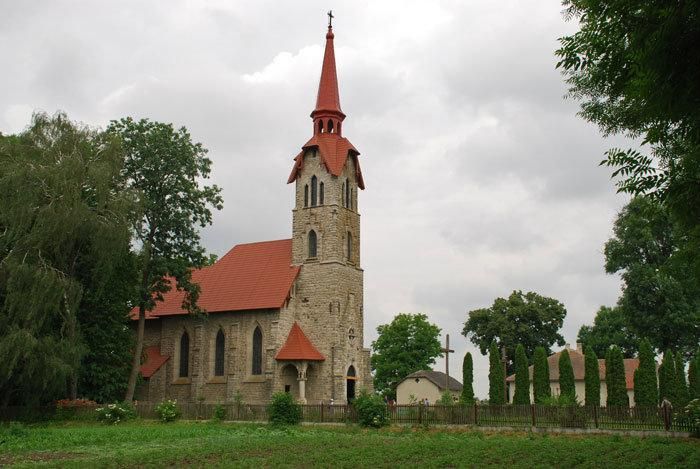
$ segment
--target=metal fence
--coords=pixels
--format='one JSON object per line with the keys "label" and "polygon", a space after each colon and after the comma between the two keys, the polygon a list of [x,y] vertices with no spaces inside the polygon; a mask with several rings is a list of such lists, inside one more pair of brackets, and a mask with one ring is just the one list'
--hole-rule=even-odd
{"label": "metal fence", "polygon": [[[536,405],[389,405],[387,411],[390,422],[396,424],[421,425],[467,425],[491,427],[608,429],[615,430],[658,430],[694,432],[693,423],[675,417],[656,407],[611,407],[575,406],[567,407]],[[224,404],[200,403],[177,403],[182,418],[192,420],[210,420],[215,418],[217,408],[223,409],[223,421],[268,421],[268,406],[263,404],[228,403]],[[0,408],[0,421],[92,420],[96,419],[96,406],[83,406],[75,408],[59,408],[52,407],[10,407]],[[306,422],[329,423],[349,423],[358,421],[355,409],[350,405],[317,404],[313,405],[302,405],[302,420]],[[155,409],[156,403],[140,402],[135,406],[137,414],[143,419],[158,419]]]}

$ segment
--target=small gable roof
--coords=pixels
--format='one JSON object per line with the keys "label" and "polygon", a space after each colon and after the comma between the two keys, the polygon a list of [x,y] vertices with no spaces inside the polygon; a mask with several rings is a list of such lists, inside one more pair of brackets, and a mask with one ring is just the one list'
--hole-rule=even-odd
{"label": "small gable roof", "polygon": [[[289,296],[292,285],[302,267],[292,265],[292,239],[242,244],[235,246],[213,265],[196,270],[192,274],[192,280],[200,285],[198,305],[210,313],[250,310],[281,308]],[[181,307],[185,292],[176,290],[172,280],[172,288],[146,317],[151,318],[188,314]],[[132,318],[137,317],[137,310],[132,310]]]}
{"label": "small gable roof", "polygon": [[305,151],[311,148],[317,148],[321,157],[321,161],[331,175],[340,176],[345,165],[348,157],[353,158],[356,170],[356,179],[359,188],[365,189],[364,181],[362,175],[358,157],[359,153],[347,138],[338,136],[337,134],[324,133],[315,135],[305,144],[302,147],[302,151],[294,159],[295,163],[287,182],[291,183],[295,181],[299,173],[303,167],[303,159]]}
{"label": "small gable roof", "polygon": [[141,365],[140,370],[141,375],[145,378],[150,378],[170,357],[161,355],[159,346],[150,346],[145,349],[144,353],[146,357],[145,362]]}
{"label": "small gable roof", "polygon": [[[423,378],[427,379],[437,386],[441,390],[445,390],[445,379],[447,375],[442,372],[430,370],[421,370],[408,375],[402,382],[410,379]],[[454,391],[461,391],[463,387],[462,383],[461,383],[451,376],[449,378],[449,390]]]}
{"label": "small gable roof", "polygon": [[275,356],[275,360],[299,360],[322,361],[326,359],[317,349],[304,333],[299,324],[295,321],[291,328],[286,341]]}

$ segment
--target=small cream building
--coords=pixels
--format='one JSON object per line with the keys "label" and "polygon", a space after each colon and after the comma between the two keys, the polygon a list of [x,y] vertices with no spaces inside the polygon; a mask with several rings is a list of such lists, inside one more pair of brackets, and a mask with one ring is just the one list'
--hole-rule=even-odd
{"label": "small cream building", "polygon": [[447,374],[436,371],[428,370],[426,371],[418,371],[407,376],[397,387],[397,404],[402,405],[406,405],[427,400],[431,405],[439,401],[445,390],[449,389],[455,401],[459,400],[462,389],[462,384],[451,376],[446,382]]}

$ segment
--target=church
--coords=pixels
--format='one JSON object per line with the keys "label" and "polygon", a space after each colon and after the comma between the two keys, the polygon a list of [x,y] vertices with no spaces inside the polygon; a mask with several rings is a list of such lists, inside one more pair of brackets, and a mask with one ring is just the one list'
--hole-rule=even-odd
{"label": "church", "polygon": [[311,114],[313,125],[312,136],[295,157],[287,183],[296,185],[291,238],[237,245],[214,264],[195,271],[192,279],[202,287],[199,304],[208,313],[201,318],[189,316],[181,307],[183,292],[171,291],[147,315],[140,383],[136,393],[136,399],[154,402],[167,398],[183,401],[226,402],[239,395],[246,403],[267,403],[274,392],[289,392],[301,403],[350,402],[362,388],[372,390],[369,350],[363,347],[363,273],[360,260],[360,237],[359,190],[365,187],[357,150],[343,134],[344,114],[341,110],[334,52],[334,33],[329,23],[316,105]]}

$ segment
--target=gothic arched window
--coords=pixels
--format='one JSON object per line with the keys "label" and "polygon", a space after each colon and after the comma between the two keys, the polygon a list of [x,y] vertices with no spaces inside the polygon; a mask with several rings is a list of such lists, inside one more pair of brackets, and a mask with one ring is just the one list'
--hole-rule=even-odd
{"label": "gothic arched window", "polygon": [[262,375],[262,333],[259,326],[255,328],[253,333],[252,350],[252,375]]}
{"label": "gothic arched window", "polygon": [[185,331],[182,335],[180,340],[179,363],[179,377],[188,377],[189,371],[189,334]]}
{"label": "gothic arched window", "polygon": [[324,121],[320,120],[318,122],[318,131],[319,133],[323,133],[323,122]]}
{"label": "gothic arched window", "polygon": [[352,260],[352,236],[350,232],[348,232],[347,235],[347,258],[348,260]]}
{"label": "gothic arched window", "polygon": [[309,196],[309,189],[308,185],[305,185],[304,190],[304,207],[306,207],[308,206]]}
{"label": "gothic arched window", "polygon": [[225,336],[222,330],[220,328],[216,336],[215,347],[215,357],[214,376],[224,376],[224,366],[225,344]]}
{"label": "gothic arched window", "polygon": [[311,205],[312,207],[317,205],[317,201],[318,183],[317,177],[314,175],[311,179]]}
{"label": "gothic arched window", "polygon": [[333,133],[334,129],[334,125],[332,120],[329,120],[328,123],[328,131],[329,133]]}
{"label": "gothic arched window", "polygon": [[308,257],[313,258],[317,257],[317,236],[314,230],[311,230],[308,235]]}
{"label": "gothic arched window", "polygon": [[345,205],[345,187],[347,186],[343,182],[340,197],[341,199],[341,203],[344,207]]}
{"label": "gothic arched window", "polygon": [[323,205],[324,203],[324,184],[322,181],[319,185],[319,205]]}
{"label": "gothic arched window", "polygon": [[350,208],[351,208],[350,199],[350,190],[349,179],[346,179],[345,186],[345,207]]}

